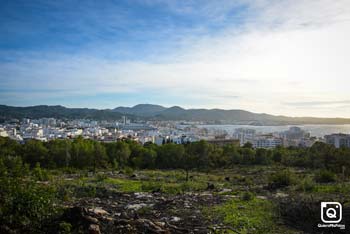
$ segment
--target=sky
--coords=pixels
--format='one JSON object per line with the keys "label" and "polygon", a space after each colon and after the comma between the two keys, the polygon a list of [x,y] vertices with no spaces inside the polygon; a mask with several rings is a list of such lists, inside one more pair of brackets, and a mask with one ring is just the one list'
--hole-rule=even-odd
{"label": "sky", "polygon": [[186,108],[208,108],[241,109],[259,113],[294,116],[339,117],[350,117],[350,0],[344,0],[187,0],[114,0],[86,1],[62,0],[58,1],[34,0],[30,1],[0,0],[0,104],[19,106],[42,105],[61,105],[69,107],[112,108],[119,106],[131,106],[142,103],[160,104],[168,107],[176,105]]}

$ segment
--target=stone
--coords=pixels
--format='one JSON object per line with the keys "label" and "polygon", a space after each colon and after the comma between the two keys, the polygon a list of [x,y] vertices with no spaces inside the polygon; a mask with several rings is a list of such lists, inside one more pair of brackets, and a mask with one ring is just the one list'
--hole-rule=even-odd
{"label": "stone", "polygon": [[88,216],[84,216],[84,219],[88,222],[94,224],[98,224],[99,223],[98,219],[95,218],[87,215]]}
{"label": "stone", "polygon": [[175,216],[173,217],[172,217],[170,221],[174,222],[178,222],[182,219],[180,218]]}
{"label": "stone", "polygon": [[147,206],[147,204],[143,203],[139,203],[141,204],[130,204],[125,207],[127,210],[134,210],[136,211],[142,208]]}
{"label": "stone", "polygon": [[96,224],[91,224],[89,227],[89,234],[101,234],[100,227]]}
{"label": "stone", "polygon": [[232,192],[232,189],[225,188],[223,189],[218,193],[221,194],[228,193]]}
{"label": "stone", "polygon": [[110,214],[108,212],[99,207],[97,207],[93,209],[89,209],[89,211],[95,214],[101,216]]}

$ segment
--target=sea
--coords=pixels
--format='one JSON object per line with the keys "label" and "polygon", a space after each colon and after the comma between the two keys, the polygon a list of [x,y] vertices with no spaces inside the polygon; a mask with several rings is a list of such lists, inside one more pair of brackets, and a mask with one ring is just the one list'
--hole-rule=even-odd
{"label": "sea", "polygon": [[311,136],[319,137],[323,137],[330,134],[337,133],[341,133],[350,134],[350,124],[338,125],[325,125],[308,124],[306,125],[294,125],[272,126],[265,126],[243,125],[197,125],[197,127],[202,128],[206,128],[209,130],[225,130],[228,134],[232,134],[236,129],[241,128],[254,129],[258,133],[266,134],[267,133],[283,132],[294,126],[298,127],[310,133]]}

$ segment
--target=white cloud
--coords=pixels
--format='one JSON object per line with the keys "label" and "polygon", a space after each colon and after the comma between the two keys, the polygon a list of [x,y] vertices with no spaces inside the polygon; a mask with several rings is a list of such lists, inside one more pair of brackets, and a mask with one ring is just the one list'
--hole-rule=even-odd
{"label": "white cloud", "polygon": [[[233,25],[215,35],[209,34],[205,36],[197,37],[186,34],[180,36],[183,46],[170,54],[161,56],[154,61],[113,61],[84,56],[51,58],[47,61],[41,60],[25,60],[17,64],[1,68],[4,75],[16,72],[19,78],[12,82],[7,81],[6,86],[16,88],[34,87],[67,89],[67,93],[79,95],[95,93],[128,93],[135,94],[152,90],[159,90],[173,96],[188,97],[189,100],[199,99],[195,104],[189,103],[187,107],[214,107],[232,109],[245,109],[257,112],[298,116],[339,116],[350,117],[350,109],[340,105],[332,105],[332,102],[339,104],[340,100],[350,100],[348,88],[350,84],[348,64],[350,60],[350,2],[346,0],[333,1],[329,0],[314,1],[310,0],[269,1],[258,0],[254,1],[241,1],[249,5],[250,16],[241,26]],[[172,6],[180,14],[193,14],[193,5]],[[226,13],[231,6],[217,4],[210,17]],[[286,103],[313,103],[326,101],[328,105],[316,105],[308,107],[297,105],[286,105]],[[200,8],[202,15],[210,11],[210,4]],[[164,102],[169,103],[165,96]]]}

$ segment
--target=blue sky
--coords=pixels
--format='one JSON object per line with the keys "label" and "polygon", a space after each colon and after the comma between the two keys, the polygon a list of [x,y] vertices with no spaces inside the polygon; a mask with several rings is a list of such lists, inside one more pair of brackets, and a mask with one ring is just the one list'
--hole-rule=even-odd
{"label": "blue sky", "polygon": [[180,105],[189,108],[203,107],[208,108],[243,109],[259,112],[300,116],[339,116],[350,117],[350,96],[347,88],[349,84],[347,64],[349,60],[350,10],[349,2],[345,0],[335,2],[328,0],[282,0],[278,1],[250,0],[191,1],[155,0],[75,1],[71,0],[53,1],[28,1],[2,0],[0,7],[0,104],[23,106],[43,104],[58,104],[70,107],[112,108],[123,105],[129,106],[141,103],[155,103],[167,106]]}

